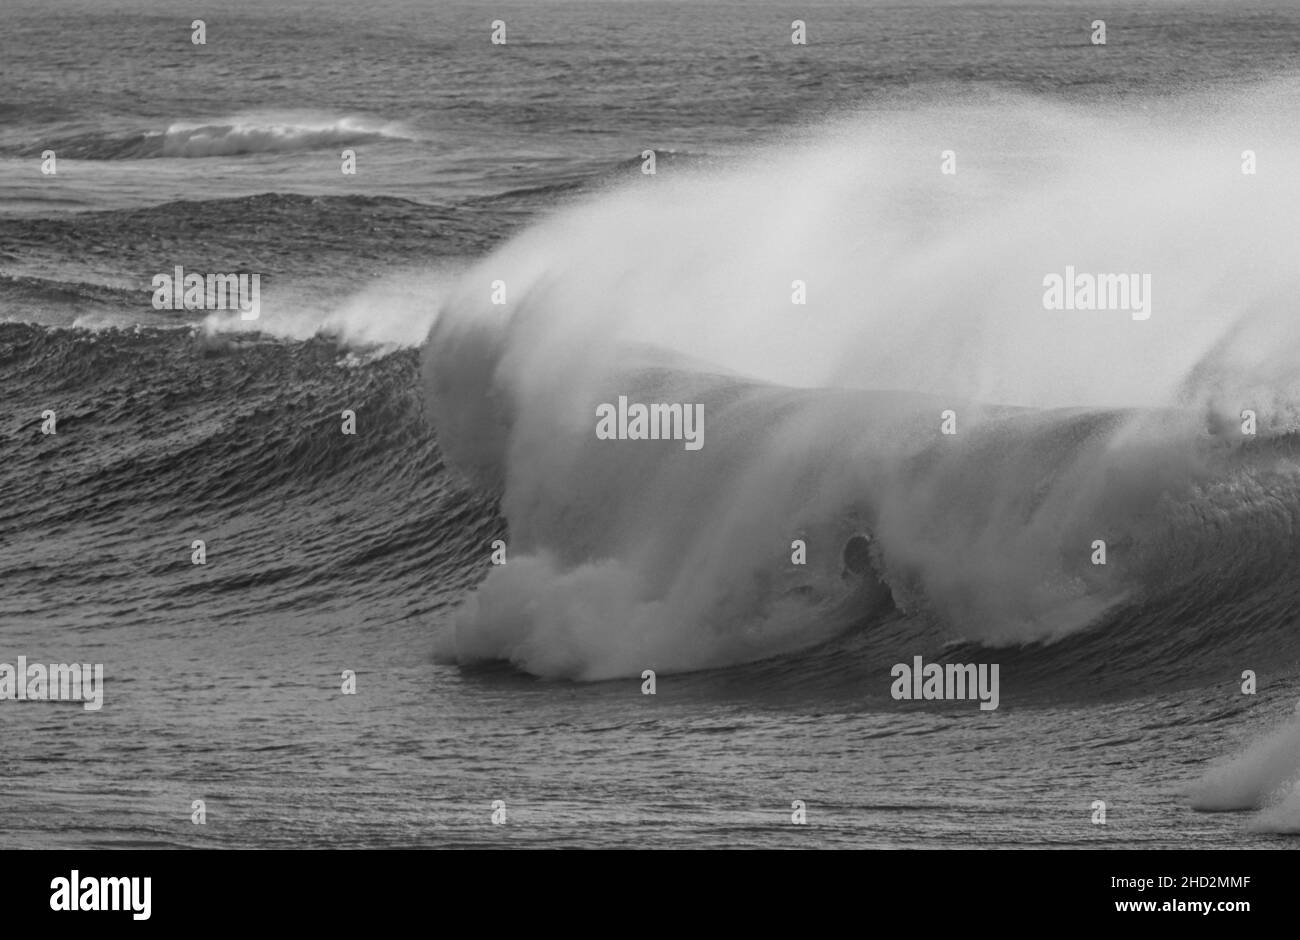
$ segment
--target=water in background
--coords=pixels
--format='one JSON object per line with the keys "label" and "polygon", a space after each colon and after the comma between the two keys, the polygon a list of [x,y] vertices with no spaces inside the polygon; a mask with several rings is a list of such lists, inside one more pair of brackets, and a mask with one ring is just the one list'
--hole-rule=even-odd
{"label": "water in background", "polygon": [[[754,3],[236,4],[207,20],[208,46],[190,44],[190,19],[160,3],[7,5],[0,50],[0,379],[7,408],[0,506],[0,661],[104,662],[106,706],[0,703],[0,845],[91,845],[1291,845],[1297,816],[1297,466],[1296,168],[1300,11],[1287,4],[1125,4],[1084,13],[1055,4],[812,5],[809,47],[790,46],[788,8]],[[599,445],[587,416],[615,397],[706,403],[706,447]],[[889,668],[912,658],[1001,663],[1001,708],[893,702]],[[1152,317],[1042,310],[1041,277],[1066,266],[1152,273]],[[150,278],[174,269],[262,273],[262,320],[151,309]],[[862,604],[839,576],[843,539],[866,528],[893,605]],[[1261,434],[1244,446],[1232,433],[1241,407],[1258,408]],[[960,446],[933,434],[940,409],[959,410]],[[792,537],[810,543],[806,574],[787,564]],[[1094,537],[1111,545],[1105,570],[1088,563]],[[487,564],[494,538],[511,545],[506,567]],[[640,695],[642,668],[659,670],[658,695]],[[1258,177],[1238,173],[1242,149],[1258,151]],[[810,284],[805,308],[788,303],[794,277]],[[506,309],[488,302],[494,278],[510,285]],[[811,808],[806,829],[788,823],[793,799]],[[508,46],[487,43],[494,18],[508,22]],[[1108,21],[1108,45],[1087,42],[1093,18]],[[957,176],[937,173],[940,150],[957,152]],[[189,823],[192,800],[208,802],[208,826]],[[43,150],[57,151],[58,176],[38,173]],[[1241,695],[1243,670],[1259,673],[1260,695]],[[341,149],[357,151],[357,175],[339,173]],[[357,671],[358,695],[340,695],[342,670]],[[510,825],[490,825],[494,799],[508,804]],[[644,149],[658,152],[656,177],[639,174]],[[44,409],[58,412],[58,435],[39,433]],[[355,438],[338,432],[345,408],[358,414]],[[194,538],[206,539],[208,564],[190,565]],[[1107,801],[1107,826],[1092,825],[1092,801]]]}

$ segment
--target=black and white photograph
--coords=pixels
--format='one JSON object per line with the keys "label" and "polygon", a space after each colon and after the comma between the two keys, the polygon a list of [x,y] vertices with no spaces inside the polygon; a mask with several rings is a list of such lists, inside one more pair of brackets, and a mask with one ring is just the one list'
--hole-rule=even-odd
{"label": "black and white photograph", "polygon": [[[132,922],[182,900],[116,858],[143,851],[156,874],[212,849],[255,865],[283,850],[336,850],[327,865],[363,869],[401,850],[540,850],[694,850],[822,850],[900,850],[1027,850],[989,856],[988,867],[1106,851],[1086,899],[1116,921],[1166,911],[1242,926],[1252,910],[1249,880],[1217,851],[1300,849],[1300,3],[1290,0],[260,0],[0,0],[0,849],[63,852],[23,906]],[[1120,853],[1208,852],[1145,883]]]}

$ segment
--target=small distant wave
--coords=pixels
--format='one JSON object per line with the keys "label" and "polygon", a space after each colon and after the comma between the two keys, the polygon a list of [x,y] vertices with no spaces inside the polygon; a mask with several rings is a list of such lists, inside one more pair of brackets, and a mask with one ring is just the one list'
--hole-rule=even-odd
{"label": "small distant wave", "polygon": [[138,292],[122,286],[89,283],[78,280],[69,280],[0,274],[0,302],[4,302],[6,311],[10,313],[30,307],[45,307],[53,305],[84,305],[112,307],[139,307],[141,302]]}
{"label": "small distant wave", "polygon": [[329,338],[348,348],[381,354],[397,349],[418,347],[428,333],[438,309],[437,299],[445,290],[451,276],[435,272],[413,272],[393,274],[334,303],[320,304],[306,299],[270,298],[257,321],[245,321],[236,313],[224,311],[210,313],[202,324],[203,334],[211,342],[236,334],[258,333],[284,339],[307,340],[316,337]]}
{"label": "small distant wave", "polygon": [[151,278],[184,263],[188,270],[260,272],[265,290],[273,279],[308,285],[336,306],[338,292],[360,283],[368,287],[379,277],[416,267],[438,267],[473,254],[500,237],[519,212],[516,202],[458,210],[455,205],[429,204],[392,197],[355,194],[319,196],[285,193],[264,193],[236,198],[181,200],[152,206],[40,217],[0,217],[0,299],[6,317],[51,323],[43,313],[57,314],[53,320],[66,324],[69,307],[109,305],[153,319]]}
{"label": "small distant wave", "polygon": [[315,149],[343,144],[368,143],[387,139],[406,140],[411,137],[392,124],[380,124],[363,119],[347,117],[316,122],[284,123],[280,122],[236,121],[228,123],[177,124],[171,126],[163,136],[161,156],[190,158],[266,152],[274,152]]}
{"label": "small distant wave", "polygon": [[[249,115],[219,120],[175,122],[162,131],[95,132],[43,143],[40,149],[52,148],[63,158],[87,160],[125,160],[167,158],[199,158],[300,151],[394,140],[413,140],[413,135],[399,124],[355,116],[317,118]],[[22,155],[31,156],[35,151],[25,148]]]}
{"label": "small distant wave", "polygon": [[0,276],[0,321],[49,325],[52,313],[63,314],[53,319],[59,325],[94,332],[141,327],[190,326],[200,330],[200,341],[209,349],[225,349],[242,334],[302,341],[320,337],[368,354],[383,354],[397,349],[418,347],[427,334],[438,309],[436,300],[453,275],[436,270],[396,272],[358,290],[327,299],[317,290],[278,286],[265,294],[260,318],[245,322],[236,311],[210,311],[198,322],[154,311],[149,303],[150,290],[32,277]]}

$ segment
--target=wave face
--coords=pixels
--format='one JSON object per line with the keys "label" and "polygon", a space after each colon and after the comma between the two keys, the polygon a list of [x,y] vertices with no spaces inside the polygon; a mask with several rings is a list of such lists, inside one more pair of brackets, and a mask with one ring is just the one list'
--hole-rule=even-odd
{"label": "wave face", "polygon": [[[510,661],[535,674],[588,679],[723,666],[806,650],[854,626],[912,643],[1035,644],[1093,655],[1092,682],[1102,661],[1123,663],[1107,681],[1193,681],[1221,668],[1219,653],[1252,648],[1280,657],[1296,651],[1300,501],[1297,275],[1287,234],[1300,210],[1300,181],[1288,173],[1242,174],[1242,139],[1282,167],[1300,158],[1295,130],[1270,129],[1263,117],[1300,102],[1296,84],[1270,86],[1239,100],[1172,101],[1158,129],[1144,115],[991,96],[839,122],[797,146],[762,151],[741,167],[655,176],[564,210],[523,233],[469,271],[442,307],[423,350],[425,393],[444,453],[469,479],[498,496],[509,527],[508,556],[464,605],[440,649],[448,659]],[[619,400],[704,405],[704,447],[689,452],[680,441],[597,440],[596,407]],[[1150,319],[1121,310],[1044,310],[1044,277],[1066,269],[1150,274]],[[871,538],[869,576],[885,582],[889,604],[845,572],[844,548],[856,533]],[[1060,676],[1049,650],[1024,672]],[[808,565],[791,565],[792,540],[807,541]],[[943,149],[957,155],[957,175],[939,173]],[[1256,412],[1257,434],[1240,432],[1245,409]],[[957,434],[941,434],[941,413],[952,410]],[[506,304],[491,303],[494,281],[505,282]],[[793,281],[805,282],[806,304],[792,303]],[[1094,564],[1095,542],[1106,542],[1106,564]]]}
{"label": "wave face", "polygon": [[[0,372],[12,410],[6,438],[13,443],[0,470],[0,564],[8,591],[0,599],[0,625],[61,637],[72,608],[84,623],[154,640],[191,627],[221,637],[246,628],[270,642],[279,634],[263,626],[272,619],[282,629],[379,631],[413,616],[428,616],[461,595],[475,579],[469,560],[500,523],[491,500],[471,498],[448,481],[418,393],[418,360],[413,349],[367,356],[324,337],[303,341],[210,333],[200,328],[58,329],[23,323],[0,323]],[[194,538],[206,539],[210,562],[197,582],[188,551]],[[343,409],[355,412],[357,434],[341,434]],[[42,434],[42,414],[56,412],[57,433]]]}

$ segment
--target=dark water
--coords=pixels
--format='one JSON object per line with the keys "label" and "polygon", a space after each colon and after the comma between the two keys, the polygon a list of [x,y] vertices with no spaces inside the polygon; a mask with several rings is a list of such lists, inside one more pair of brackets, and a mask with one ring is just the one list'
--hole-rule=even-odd
{"label": "dark water", "polygon": [[[881,407],[874,400],[793,402],[725,384],[697,391],[736,408],[699,478],[667,466],[636,494],[624,484],[654,462],[611,460],[521,408],[520,424],[566,446],[511,452],[506,496],[474,489],[445,465],[418,349],[436,318],[459,320],[481,259],[538,220],[577,203],[578,231],[599,249],[612,188],[643,185],[641,151],[655,149],[660,173],[726,173],[756,145],[798,149],[828,120],[890,115],[937,152],[935,103],[971,101],[994,128],[956,127],[951,133],[1033,159],[1087,147],[1090,132],[1052,115],[1103,107],[1158,128],[1178,101],[1280,100],[1262,114],[1282,125],[1300,42],[1300,8],[1288,3],[987,4],[523,3],[231,3],[207,17],[208,45],[189,43],[191,12],[152,2],[7,2],[0,19],[0,418],[0,661],[104,663],[104,707],[0,701],[0,846],[369,846],[534,845],[863,846],[1294,846],[1300,735],[1291,712],[1300,691],[1300,474],[1294,426],[1276,419],[1267,438],[1237,450],[1195,437],[1107,465],[1124,414],[1059,388],[1001,400],[1085,411],[991,429],[954,463],[927,446],[903,447],[898,460],[926,489],[882,485],[877,522],[917,569],[893,585],[900,610],[773,636],[750,628],[773,610],[732,605],[733,594],[762,594],[746,579],[714,594],[680,577],[666,555],[708,570],[706,529],[788,540],[787,515],[747,511],[785,503],[816,453],[819,493],[878,439],[863,432],[783,437],[779,432]],[[569,576],[603,557],[641,560],[702,605],[654,621],[643,639]],[[891,700],[889,666],[916,656],[1003,664],[1000,709]],[[557,627],[459,614],[486,576],[494,538],[522,552],[516,571],[562,585]],[[150,279],[174,268],[262,273],[263,320],[152,309]],[[1104,522],[1133,563],[1116,585],[1067,567],[1069,605],[1040,605],[1035,559]],[[1184,218],[1241,222],[1226,235],[1294,245],[1294,186],[1278,197],[1199,195]],[[613,248],[581,272],[551,264],[541,282],[633,284],[641,265]],[[714,218],[705,210],[646,227],[645,243],[690,247]],[[1235,154],[1256,139],[1213,138],[1214,117],[1175,139],[1182,152]],[[1274,341],[1282,365],[1258,379],[1273,404],[1295,402],[1293,346]],[[1293,306],[1294,266],[1252,276]],[[701,610],[746,621],[726,635],[693,619]],[[502,578],[476,596],[513,605],[519,588]],[[1114,470],[1077,508],[1061,492]],[[774,474],[754,481],[727,463],[739,455]],[[957,551],[1006,559],[1006,566],[957,565]],[[734,507],[761,528],[737,528],[709,505]],[[655,482],[668,486],[692,509],[677,520]],[[656,696],[641,695],[641,664],[660,669]],[[810,46],[789,45],[793,17],[809,21]],[[1077,204],[1051,230],[1089,228]],[[1088,43],[1091,20],[1107,20],[1108,45]],[[507,21],[508,46],[487,42],[494,18]],[[830,172],[822,218],[839,227]],[[790,825],[791,800],[807,801],[808,826]],[[1240,694],[1244,669],[1259,673],[1259,695]],[[1015,176],[1014,162],[988,160],[991,178]],[[506,801],[509,825],[491,825],[492,801]],[[208,803],[207,826],[189,822],[194,799]],[[343,148],[356,150],[357,174],[339,172]],[[57,152],[58,175],[40,175],[44,150]],[[358,434],[339,433],[344,409],[357,412]],[[1268,226],[1232,214],[1242,207],[1270,214]],[[207,564],[191,565],[192,540],[206,541]],[[346,669],[357,672],[357,695],[339,694]],[[1092,801],[1107,801],[1107,825],[1092,824]],[[1208,768],[1256,743],[1208,782]],[[45,409],[57,412],[57,434],[40,432]],[[1035,628],[992,629],[1023,615]]]}

